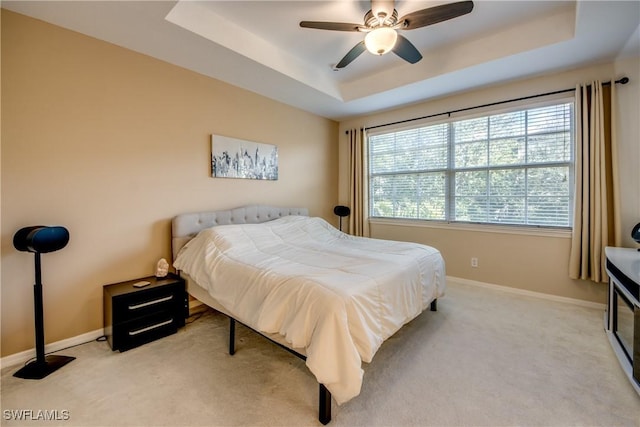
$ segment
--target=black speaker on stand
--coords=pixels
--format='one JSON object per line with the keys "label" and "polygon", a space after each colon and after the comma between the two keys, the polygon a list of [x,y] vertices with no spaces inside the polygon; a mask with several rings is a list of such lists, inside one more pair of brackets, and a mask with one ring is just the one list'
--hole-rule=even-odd
{"label": "black speaker on stand", "polygon": [[342,218],[347,216],[350,215],[350,208],[346,206],[342,206],[340,205],[334,207],[334,214],[335,214],[340,217],[339,218],[339,226],[341,232],[342,230]]}
{"label": "black speaker on stand", "polygon": [[[631,235],[634,241],[636,241],[639,245],[640,243],[640,223],[639,223],[635,225],[632,230]],[[638,251],[640,251],[640,248],[638,248]]]}
{"label": "black speaker on stand", "polygon": [[15,373],[15,377],[26,379],[41,379],[75,359],[75,357],[52,355],[45,356],[44,324],[43,313],[43,294],[41,276],[41,254],[56,251],[65,247],[69,240],[69,233],[66,228],[58,226],[32,226],[20,229],[14,236],[13,241],[14,246],[17,250],[34,253],[35,257],[34,311],[35,321],[35,336],[36,360],[27,364]]}

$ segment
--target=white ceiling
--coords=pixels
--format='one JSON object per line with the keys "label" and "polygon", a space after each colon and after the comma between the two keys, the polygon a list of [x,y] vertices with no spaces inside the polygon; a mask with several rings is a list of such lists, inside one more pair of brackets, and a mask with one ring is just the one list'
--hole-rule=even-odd
{"label": "white ceiling", "polygon": [[[3,8],[37,18],[204,74],[322,116],[338,120],[497,83],[604,62],[627,56],[640,57],[640,1],[476,1],[470,14],[430,26],[401,32],[422,52],[423,59],[412,66],[393,54],[375,56],[366,52],[344,69],[336,71],[332,67],[363,37],[362,33],[324,31],[298,27],[301,20],[346,22],[360,24],[371,3],[346,0],[336,1],[181,1],[2,1]],[[417,10],[449,2],[397,0],[395,6],[401,16]]]}

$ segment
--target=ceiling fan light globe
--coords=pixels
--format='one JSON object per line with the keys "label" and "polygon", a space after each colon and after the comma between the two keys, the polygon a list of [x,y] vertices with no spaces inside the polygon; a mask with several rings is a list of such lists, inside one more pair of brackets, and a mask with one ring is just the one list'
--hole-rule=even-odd
{"label": "ceiling fan light globe", "polygon": [[392,50],[397,42],[397,33],[393,28],[387,27],[379,27],[367,33],[365,37],[365,45],[368,51],[376,55],[382,55]]}

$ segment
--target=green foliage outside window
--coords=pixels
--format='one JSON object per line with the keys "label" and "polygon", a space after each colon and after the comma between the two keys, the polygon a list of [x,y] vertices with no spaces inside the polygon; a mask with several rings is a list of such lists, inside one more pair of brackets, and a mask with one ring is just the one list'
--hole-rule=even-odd
{"label": "green foliage outside window", "polygon": [[573,103],[562,103],[553,105],[433,125],[412,129],[369,136],[370,216],[375,217],[562,227],[570,227],[572,218],[573,124]]}

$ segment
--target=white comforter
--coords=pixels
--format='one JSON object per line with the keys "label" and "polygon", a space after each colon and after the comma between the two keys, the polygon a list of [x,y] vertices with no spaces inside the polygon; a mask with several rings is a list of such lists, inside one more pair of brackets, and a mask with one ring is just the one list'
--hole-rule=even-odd
{"label": "white comforter", "polygon": [[370,362],[384,340],[427,308],[432,300],[443,295],[445,286],[445,266],[439,251],[431,247],[413,243],[388,241],[350,236],[339,231],[320,218],[289,216],[268,223],[219,226],[203,230],[182,249],[174,263],[176,269],[184,271],[203,287],[238,320],[261,332],[282,334],[293,348],[304,348],[307,356],[306,364],[320,383],[324,384],[338,403],[343,403],[360,394],[363,373],[361,362]]}

